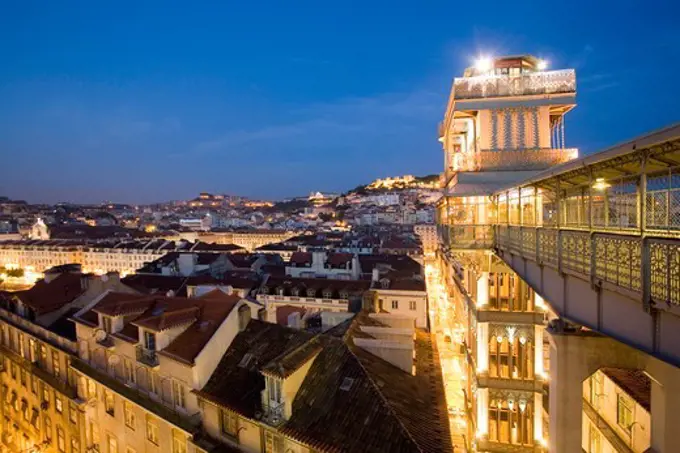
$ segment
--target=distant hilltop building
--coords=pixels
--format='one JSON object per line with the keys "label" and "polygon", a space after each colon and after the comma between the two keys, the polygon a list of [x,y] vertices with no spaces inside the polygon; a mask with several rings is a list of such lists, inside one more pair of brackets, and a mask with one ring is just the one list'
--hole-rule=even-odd
{"label": "distant hilltop building", "polygon": [[308,198],[308,201],[315,205],[323,205],[331,203],[333,200],[339,196],[339,194],[333,193],[326,193],[316,191],[318,192],[311,192]]}
{"label": "distant hilltop building", "polygon": [[403,175],[405,176],[389,177],[382,179],[377,179],[367,186],[368,189],[386,189],[409,188],[428,188],[435,189],[439,188],[439,181],[435,180],[431,181],[419,179],[412,175]]}

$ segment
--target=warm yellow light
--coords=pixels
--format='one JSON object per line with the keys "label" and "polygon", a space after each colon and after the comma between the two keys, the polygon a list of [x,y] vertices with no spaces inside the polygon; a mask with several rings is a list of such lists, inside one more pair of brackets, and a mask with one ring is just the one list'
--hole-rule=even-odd
{"label": "warm yellow light", "polygon": [[491,58],[487,56],[481,56],[476,60],[475,65],[475,67],[478,71],[483,72],[487,72],[491,70],[493,65],[493,62]]}
{"label": "warm yellow light", "polygon": [[543,71],[547,68],[548,64],[549,63],[545,60],[539,60],[537,66],[537,67],[539,71]]}
{"label": "warm yellow light", "polygon": [[612,186],[603,179],[605,178],[597,178],[595,182],[592,186],[593,189],[598,190],[604,190]]}

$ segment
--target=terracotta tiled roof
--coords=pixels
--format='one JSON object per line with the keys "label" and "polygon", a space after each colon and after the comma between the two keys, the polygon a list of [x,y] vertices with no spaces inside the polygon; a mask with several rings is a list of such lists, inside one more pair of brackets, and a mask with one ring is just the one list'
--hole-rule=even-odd
{"label": "terracotta tiled roof", "polygon": [[651,405],[651,380],[642,370],[634,370],[615,368],[602,368],[601,371],[623,390],[627,393],[639,404],[648,411],[650,411]]}
{"label": "terracotta tiled roof", "polygon": [[91,310],[96,313],[100,313],[104,315],[113,316],[125,315],[144,312],[148,308],[151,299],[146,295],[138,295],[121,292],[112,292],[107,293]]}
{"label": "terracotta tiled roof", "polygon": [[142,328],[159,332],[177,326],[189,324],[197,320],[199,315],[200,309],[196,305],[185,304],[181,307],[166,307],[166,300],[159,300],[152,308],[132,322],[135,325]]}
{"label": "terracotta tiled roof", "polygon": [[81,274],[64,273],[57,276],[48,283],[43,280],[38,281],[33,287],[27,290],[15,292],[14,295],[20,299],[22,303],[34,310],[38,315],[50,312],[58,309],[70,303],[84,292],[81,283]]}
{"label": "terracotta tiled roof", "polygon": [[352,340],[361,330],[360,325],[383,326],[362,312],[333,335],[322,334],[316,336],[257,321],[251,321],[245,331],[237,335],[205,387],[196,392],[199,396],[250,418],[262,411],[260,394],[264,387],[263,374],[284,378],[304,364],[313,361],[292,403],[292,416],[279,427],[280,432],[316,450],[330,452],[448,452],[452,450],[437,349],[426,332],[418,331],[415,344],[417,375],[412,375],[354,345]]}
{"label": "terracotta tiled roof", "polygon": [[302,318],[306,312],[306,309],[301,307],[289,305],[284,305],[276,307],[276,314],[277,324],[284,326],[288,326],[288,318],[291,314],[296,313],[300,313],[300,317]]}
{"label": "terracotta tiled roof", "polygon": [[164,349],[160,353],[180,360],[186,363],[193,364],[196,358],[213,336],[217,330],[241,299],[238,295],[228,295],[216,289],[223,295],[214,295],[207,297],[210,293],[205,295],[200,299],[204,302],[198,320],[183,332]]}
{"label": "terracotta tiled roof", "polygon": [[333,268],[338,268],[342,266],[346,266],[348,262],[352,262],[353,254],[349,253],[341,253],[329,253],[327,256],[326,264]]}
{"label": "terracotta tiled roof", "polygon": [[306,252],[295,252],[291,255],[290,262],[292,264],[311,264],[313,260],[312,255],[312,253]]}

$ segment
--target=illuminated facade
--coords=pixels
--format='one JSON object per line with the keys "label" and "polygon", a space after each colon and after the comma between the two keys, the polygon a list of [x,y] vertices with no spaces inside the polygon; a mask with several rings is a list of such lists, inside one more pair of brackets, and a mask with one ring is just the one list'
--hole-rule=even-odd
{"label": "illuminated facade", "polygon": [[439,128],[439,138],[444,150],[445,167],[442,177],[444,196],[437,206],[437,221],[441,246],[438,257],[455,316],[455,325],[467,356],[466,405],[469,447],[476,451],[541,451],[546,445],[547,431],[544,426],[543,389],[547,381],[544,350],[544,323],[547,311],[543,300],[500,259],[494,255],[494,225],[505,216],[529,215],[542,208],[534,203],[535,197],[525,199],[519,193],[494,203],[491,196],[499,190],[549,167],[576,158],[578,151],[564,147],[564,115],[575,106],[575,74],[573,70],[545,71],[546,63],[531,56],[514,56],[494,59],[480,59],[475,67],[466,69],[464,77],[455,79],[445,117]]}

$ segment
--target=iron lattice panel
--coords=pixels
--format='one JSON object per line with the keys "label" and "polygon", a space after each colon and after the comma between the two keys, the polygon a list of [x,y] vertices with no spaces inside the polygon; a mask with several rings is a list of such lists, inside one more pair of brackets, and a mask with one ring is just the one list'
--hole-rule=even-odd
{"label": "iron lattice panel", "polygon": [[634,291],[642,291],[642,279],[641,275],[642,265],[641,257],[642,253],[642,247],[640,238],[629,238],[618,236],[611,236],[597,235],[594,240],[595,244],[595,276],[600,279]]}
{"label": "iron lattice panel", "polygon": [[561,239],[561,252],[562,266],[566,269],[589,275],[591,270],[591,242],[589,233],[572,231],[563,231],[560,233]]}
{"label": "iron lattice panel", "polygon": [[680,305],[680,245],[660,240],[650,240],[649,246],[650,258],[650,295],[653,301],[660,303],[667,303],[675,305]]}
{"label": "iron lattice panel", "polygon": [[550,229],[541,229],[537,231],[539,251],[538,256],[540,263],[549,265],[553,267],[557,268],[558,264],[558,230]]}

